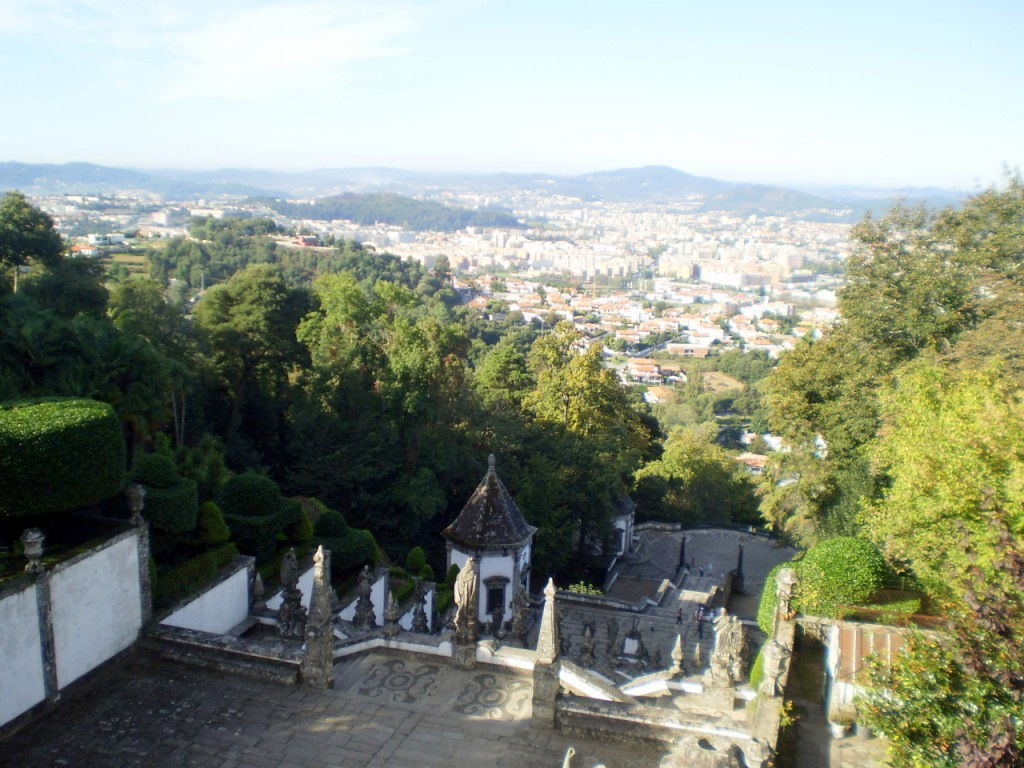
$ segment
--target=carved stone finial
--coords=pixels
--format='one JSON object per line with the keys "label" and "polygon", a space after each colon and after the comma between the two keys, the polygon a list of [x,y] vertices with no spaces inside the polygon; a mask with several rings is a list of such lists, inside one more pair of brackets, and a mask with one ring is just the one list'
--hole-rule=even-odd
{"label": "carved stone finial", "polygon": [[35,575],[40,573],[45,569],[41,561],[45,537],[41,530],[37,528],[29,528],[24,531],[20,537],[23,547],[23,552],[28,562],[25,567],[25,572]]}
{"label": "carved stone finial", "polygon": [[252,602],[251,611],[256,612],[262,611],[266,608],[265,595],[266,591],[260,572],[256,571],[252,584],[251,592]]}
{"label": "carved stone finial", "polygon": [[305,627],[305,646],[301,666],[301,675],[304,683],[312,687],[327,688],[333,683],[333,651],[332,588],[330,582],[330,552],[320,545],[314,556],[314,573],[309,612]]}
{"label": "carved stone finial", "polygon": [[135,483],[128,486],[125,492],[128,502],[129,509],[131,513],[130,522],[133,526],[140,526],[143,522],[142,513],[146,491],[144,486],[138,483]]}
{"label": "carved stone finial", "polygon": [[373,583],[371,570],[367,564],[360,573],[357,588],[358,598],[353,623],[358,628],[371,629],[376,626],[375,612],[371,596]]}
{"label": "carved stone finial", "polygon": [[297,560],[294,547],[290,547],[286,552],[282,560],[280,570],[280,579],[282,586],[285,590],[294,589],[297,587],[298,577],[298,569]]}
{"label": "carved stone finial", "polygon": [[399,628],[398,621],[399,607],[394,592],[389,589],[387,604],[385,609],[383,633],[386,638],[393,638],[398,634]]}
{"label": "carved stone finial", "polygon": [[417,579],[415,584],[414,593],[414,600],[415,606],[411,628],[413,632],[422,633],[429,633],[429,625],[426,614],[426,594],[423,588],[422,581]]}
{"label": "carved stone finial", "polygon": [[671,671],[674,676],[680,677],[685,675],[685,666],[684,651],[682,635],[678,634],[671,653],[671,657],[673,661],[673,665]]}
{"label": "carved stone finial", "polygon": [[488,456],[488,468],[489,472],[495,472],[496,468],[496,459],[495,454],[491,453]]}
{"label": "carved stone finial", "polygon": [[551,577],[544,589],[545,601],[538,638],[536,651],[538,663],[552,664],[558,657],[560,647],[556,600],[556,591],[553,580]]}
{"label": "carved stone finial", "polygon": [[527,614],[528,608],[524,589],[520,587],[516,587],[513,594],[512,603],[512,609],[513,613],[511,633],[514,639],[521,646],[525,647],[527,640],[528,629],[527,622]]}
{"label": "carved stone finial", "polygon": [[581,648],[580,661],[581,665],[587,668],[591,668],[595,666],[596,662],[595,652],[595,633],[593,624],[587,621],[584,625]]}

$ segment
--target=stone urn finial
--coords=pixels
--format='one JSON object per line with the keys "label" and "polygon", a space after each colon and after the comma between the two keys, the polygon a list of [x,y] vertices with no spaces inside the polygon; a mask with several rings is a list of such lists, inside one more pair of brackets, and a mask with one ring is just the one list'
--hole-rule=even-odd
{"label": "stone urn finial", "polygon": [[21,537],[24,555],[28,561],[25,567],[26,572],[34,575],[41,573],[44,569],[43,565],[41,561],[45,537],[41,530],[37,528],[29,528],[24,531]]}
{"label": "stone urn finial", "polygon": [[141,513],[144,507],[144,501],[146,493],[145,487],[138,483],[134,483],[129,485],[125,492],[128,501],[129,509],[131,513],[130,522],[133,526],[138,526],[142,524],[143,520]]}

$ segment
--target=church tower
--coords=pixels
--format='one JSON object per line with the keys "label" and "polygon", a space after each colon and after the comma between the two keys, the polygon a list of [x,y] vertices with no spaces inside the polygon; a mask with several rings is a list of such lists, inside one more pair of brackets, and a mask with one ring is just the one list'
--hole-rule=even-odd
{"label": "church tower", "polygon": [[511,601],[517,588],[528,588],[532,539],[537,529],[527,523],[496,472],[495,458],[492,453],[488,459],[488,471],[458,516],[441,534],[447,539],[447,568],[454,564],[461,569],[470,556],[476,556],[480,574],[478,615],[482,621],[493,621],[495,611],[499,609],[506,620],[512,617]]}

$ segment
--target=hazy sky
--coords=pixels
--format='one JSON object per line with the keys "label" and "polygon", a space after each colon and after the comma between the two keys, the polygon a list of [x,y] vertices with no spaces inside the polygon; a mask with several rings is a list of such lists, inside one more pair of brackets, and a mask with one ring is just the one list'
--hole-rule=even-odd
{"label": "hazy sky", "polygon": [[427,0],[412,2],[328,0],[0,0],[0,161],[61,162],[76,160],[141,167],[252,167],[281,169],[381,165],[430,170],[575,172],[662,163],[695,173],[736,180],[975,187],[998,180],[1003,164],[1024,168],[1024,1],[813,0],[703,0]]}

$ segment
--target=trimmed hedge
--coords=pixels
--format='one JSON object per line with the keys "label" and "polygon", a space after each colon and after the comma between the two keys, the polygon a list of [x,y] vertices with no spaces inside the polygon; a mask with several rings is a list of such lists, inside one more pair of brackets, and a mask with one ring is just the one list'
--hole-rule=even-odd
{"label": "trimmed hedge", "polygon": [[240,551],[245,554],[254,556],[258,562],[262,563],[273,558],[277,548],[277,534],[281,529],[280,514],[276,513],[261,517],[225,515],[225,520]]}
{"label": "trimmed hedge", "polygon": [[776,578],[779,571],[786,567],[797,568],[799,562],[784,562],[776,565],[769,571],[765,579],[764,585],[759,604],[757,615],[757,624],[762,631],[770,635],[776,609],[778,596],[778,589]]}
{"label": "trimmed hedge", "polygon": [[852,537],[834,537],[820,542],[808,550],[800,564],[799,609],[804,613],[834,617],[838,616],[842,606],[860,605],[870,600],[877,591],[884,585],[887,569],[884,559],[876,547],[868,541]]}
{"label": "trimmed hedge", "polygon": [[134,482],[140,483],[150,488],[170,488],[179,482],[180,478],[174,463],[170,457],[159,453],[140,453],[135,456],[134,465],[131,472],[131,477]]}
{"label": "trimmed hedge", "polygon": [[350,529],[342,514],[334,510],[325,509],[312,527],[316,538],[341,538],[347,536]]}
{"label": "trimmed hedge", "polygon": [[852,537],[834,537],[820,542],[807,551],[801,559],[776,565],[767,574],[759,605],[757,617],[758,626],[766,633],[770,633],[777,602],[776,574],[784,567],[792,568],[797,572],[798,581],[792,607],[804,614],[838,618],[846,606],[859,606],[867,604],[885,584],[888,568],[878,549],[868,541]]}
{"label": "trimmed hedge", "polygon": [[426,558],[423,549],[418,546],[414,546],[408,553],[405,562],[405,567],[408,572],[414,574],[418,574],[426,564]]}
{"label": "trimmed hedge", "polygon": [[272,479],[258,473],[250,471],[242,474],[232,476],[225,484],[221,491],[218,502],[224,514],[229,517],[242,517],[263,518],[278,514],[281,508],[282,500],[279,487]]}
{"label": "trimmed hedge", "polygon": [[285,532],[291,542],[295,544],[307,544],[311,542],[313,538],[314,532],[313,526],[306,511],[296,499],[295,503],[297,507],[297,519],[286,527]]}
{"label": "trimmed hedge", "polygon": [[166,606],[197,592],[214,578],[219,570],[230,562],[239,554],[234,544],[229,543],[203,553],[157,576],[154,593],[157,604]]}
{"label": "trimmed hedge", "polygon": [[207,500],[199,508],[197,524],[197,533],[200,541],[207,545],[214,545],[227,542],[231,538],[231,533],[226,523],[222,512],[216,503]]}
{"label": "trimmed hedge", "polygon": [[331,551],[331,567],[333,580],[339,580],[348,574],[375,560],[376,544],[373,536],[368,530],[348,528],[345,535],[337,537],[316,537],[316,543],[322,545]]}
{"label": "trimmed hedge", "polygon": [[123,487],[126,455],[124,439],[118,418],[109,404],[87,399],[48,398],[39,400],[16,401],[0,404],[0,517],[13,517],[64,512],[97,503],[116,495]]}
{"label": "trimmed hedge", "polygon": [[193,531],[197,526],[198,488],[196,481],[180,478],[178,483],[168,488],[146,488],[143,515],[154,528],[171,533],[183,533]]}

